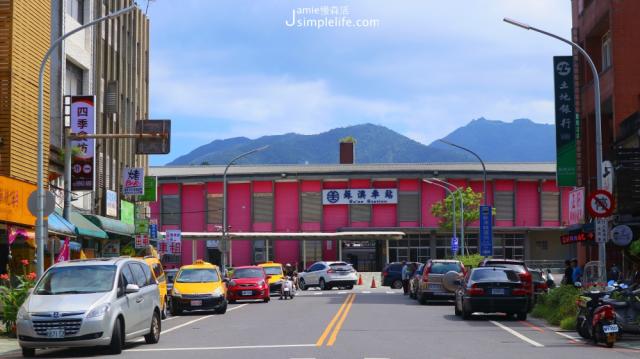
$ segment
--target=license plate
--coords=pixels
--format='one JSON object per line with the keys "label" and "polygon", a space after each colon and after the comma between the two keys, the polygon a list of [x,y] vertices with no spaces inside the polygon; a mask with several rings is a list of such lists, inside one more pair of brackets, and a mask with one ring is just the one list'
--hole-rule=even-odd
{"label": "license plate", "polygon": [[439,284],[429,284],[428,287],[428,289],[440,289],[443,287]]}
{"label": "license plate", "polygon": [[65,337],[65,333],[64,329],[48,329],[47,332],[47,338],[58,339],[64,338]]}
{"label": "license plate", "polygon": [[202,301],[200,300],[192,300],[190,303],[191,306],[202,306]]}
{"label": "license plate", "polygon": [[252,291],[243,291],[242,290],[241,295],[246,296],[250,296],[252,295]]}
{"label": "license plate", "polygon": [[501,289],[492,289],[492,295],[505,295],[505,289],[499,288]]}
{"label": "license plate", "polygon": [[603,326],[603,330],[605,334],[613,333],[617,333],[619,330],[617,324],[610,324],[612,325],[607,325]]}

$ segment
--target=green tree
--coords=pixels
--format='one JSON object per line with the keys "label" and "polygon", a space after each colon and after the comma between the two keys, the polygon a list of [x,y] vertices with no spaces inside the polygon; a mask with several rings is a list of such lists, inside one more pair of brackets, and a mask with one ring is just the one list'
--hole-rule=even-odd
{"label": "green tree", "polygon": [[462,212],[460,206],[460,195],[462,195],[464,208],[464,218],[465,230],[472,223],[479,219],[479,208],[482,198],[482,194],[474,192],[471,188],[467,187],[454,191],[443,200],[439,202],[434,203],[431,208],[431,212],[435,217],[439,218],[439,228],[445,231],[452,231],[453,201],[455,198],[456,220],[456,225],[459,229]]}

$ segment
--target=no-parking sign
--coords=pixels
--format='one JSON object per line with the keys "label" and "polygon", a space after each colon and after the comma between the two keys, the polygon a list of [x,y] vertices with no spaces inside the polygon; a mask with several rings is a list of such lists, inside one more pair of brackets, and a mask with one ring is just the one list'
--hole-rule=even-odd
{"label": "no-parking sign", "polygon": [[614,202],[613,197],[611,193],[605,190],[598,190],[590,195],[588,202],[588,209],[590,213],[593,217],[600,218],[609,217],[613,213],[614,207]]}

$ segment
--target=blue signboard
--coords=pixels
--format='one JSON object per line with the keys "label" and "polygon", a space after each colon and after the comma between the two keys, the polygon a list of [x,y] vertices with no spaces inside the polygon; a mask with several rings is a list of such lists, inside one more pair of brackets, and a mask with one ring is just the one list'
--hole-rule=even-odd
{"label": "blue signboard", "polygon": [[457,253],[459,249],[459,243],[458,238],[454,236],[451,240],[451,251],[453,255],[457,254]]}
{"label": "blue signboard", "polygon": [[151,239],[157,239],[157,224],[150,224],[149,227],[149,235]]}
{"label": "blue signboard", "polygon": [[479,209],[480,213],[480,238],[479,242],[480,250],[480,255],[487,257],[493,255],[492,226],[492,206],[481,205]]}

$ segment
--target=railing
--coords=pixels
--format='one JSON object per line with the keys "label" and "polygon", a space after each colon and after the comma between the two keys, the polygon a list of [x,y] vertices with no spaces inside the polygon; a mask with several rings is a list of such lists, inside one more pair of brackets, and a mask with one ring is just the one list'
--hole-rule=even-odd
{"label": "railing", "polygon": [[564,268],[565,266],[565,261],[563,260],[529,260],[525,261],[525,263],[529,268],[542,269],[551,269]]}

